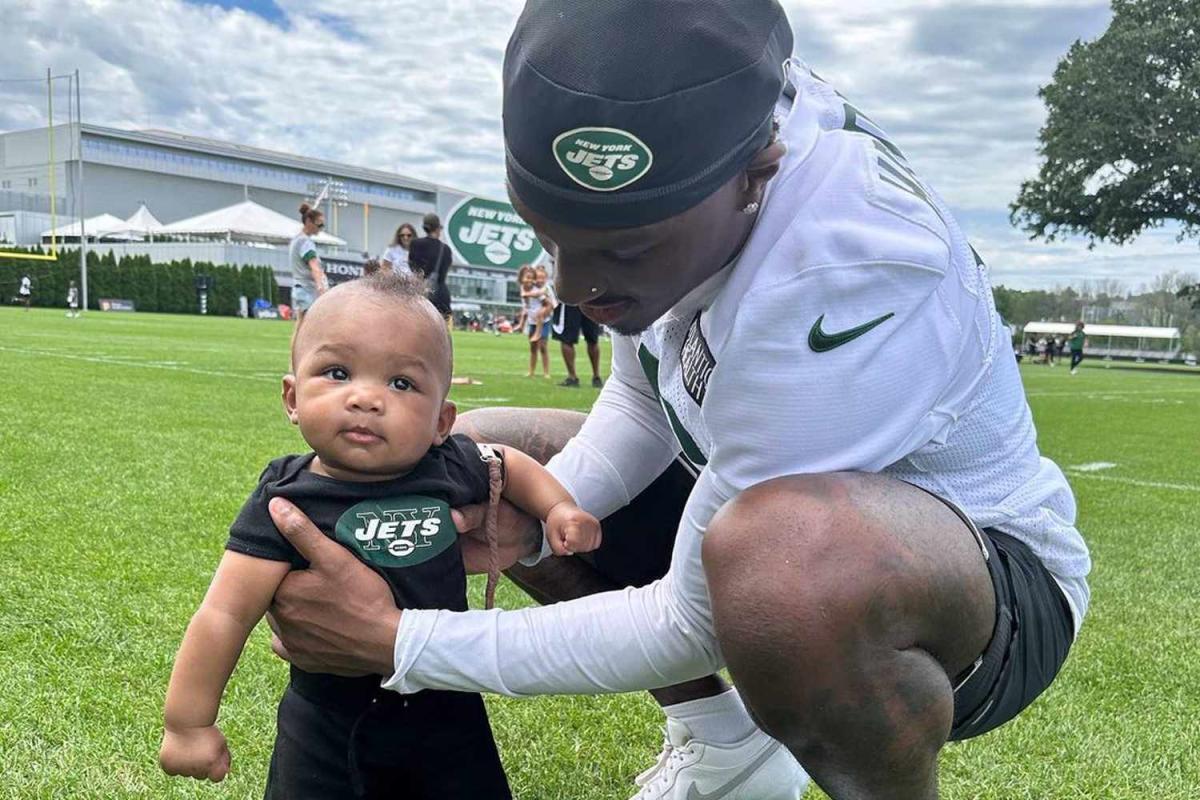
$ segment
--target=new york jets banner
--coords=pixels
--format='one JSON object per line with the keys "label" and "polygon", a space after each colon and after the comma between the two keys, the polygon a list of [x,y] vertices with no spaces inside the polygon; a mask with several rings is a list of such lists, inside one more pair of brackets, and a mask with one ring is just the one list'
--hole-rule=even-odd
{"label": "new york jets banner", "polygon": [[521,265],[536,262],[544,250],[531,229],[508,203],[474,197],[466,197],[451,209],[445,226],[448,240],[460,261],[469,265],[518,269]]}

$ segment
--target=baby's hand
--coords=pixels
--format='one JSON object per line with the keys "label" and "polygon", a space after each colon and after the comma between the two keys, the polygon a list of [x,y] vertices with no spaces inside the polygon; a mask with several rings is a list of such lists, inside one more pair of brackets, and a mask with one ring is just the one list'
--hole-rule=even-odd
{"label": "baby's hand", "polygon": [[569,501],[563,501],[553,506],[547,516],[546,521],[547,535],[553,544],[557,543],[560,547],[552,549],[564,551],[568,555],[593,551],[600,546],[602,535],[599,521],[593,516]]}
{"label": "baby's hand", "polygon": [[229,772],[231,757],[225,738],[217,726],[169,730],[165,731],[159,755],[160,766],[169,775],[182,775],[202,780],[206,778],[214,782],[221,782]]}

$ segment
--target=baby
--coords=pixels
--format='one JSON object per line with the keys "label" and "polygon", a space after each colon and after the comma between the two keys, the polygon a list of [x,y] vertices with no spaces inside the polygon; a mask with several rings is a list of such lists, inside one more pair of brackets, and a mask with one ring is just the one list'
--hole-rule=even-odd
{"label": "baby", "polygon": [[[398,607],[466,610],[466,577],[450,509],[485,501],[500,480],[504,498],[546,522],[547,533],[570,552],[587,552],[599,545],[600,527],[538,463],[522,452],[450,434],[457,410],[447,399],[452,367],[451,341],[419,278],[384,272],[337,286],[317,299],[304,317],[292,345],[292,372],[283,378],[283,405],[313,452],[272,460],[232,527],[226,549],[203,603],[192,619],[176,659],[166,699],[160,764],[167,773],[221,781],[230,769],[230,752],[216,721],[221,696],[250,631],[263,616],[287,571],[308,566],[271,522],[267,504],[276,496],[295,502],[323,532],[343,545],[388,582]],[[347,678],[292,669],[290,684],[281,702],[265,797],[292,800],[387,796],[422,798],[509,798],[510,794],[481,698],[476,694],[429,691],[405,697],[380,689],[381,676]]]}

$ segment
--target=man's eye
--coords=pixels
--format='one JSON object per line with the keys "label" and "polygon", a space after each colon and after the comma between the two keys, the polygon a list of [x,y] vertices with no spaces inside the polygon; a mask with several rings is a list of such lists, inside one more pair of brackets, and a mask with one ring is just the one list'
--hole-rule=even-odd
{"label": "man's eye", "polygon": [[413,387],[412,382],[406,378],[400,377],[391,379],[390,387],[398,391],[410,391]]}
{"label": "man's eye", "polygon": [[349,375],[348,371],[340,367],[330,367],[322,372],[321,375],[335,381],[344,381],[348,379]]}

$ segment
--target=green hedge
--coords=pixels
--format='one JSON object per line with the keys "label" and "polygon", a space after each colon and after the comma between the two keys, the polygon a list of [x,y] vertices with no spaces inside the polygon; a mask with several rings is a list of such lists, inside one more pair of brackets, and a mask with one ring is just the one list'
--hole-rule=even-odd
{"label": "green hedge", "polygon": [[[271,267],[218,265],[187,260],[156,264],[147,256],[127,256],[117,260],[111,252],[103,254],[88,252],[88,282],[89,308],[97,309],[100,298],[132,299],[138,311],[192,314],[200,313],[194,279],[201,274],[209,276],[208,314],[234,317],[238,311],[238,298],[245,295],[251,304],[258,298],[266,298],[274,304],[279,301],[279,291]],[[16,295],[21,276],[28,275],[32,278],[32,305],[65,308],[68,285],[71,280],[80,281],[79,250],[60,251],[57,261],[0,258],[0,301],[8,305]]]}

